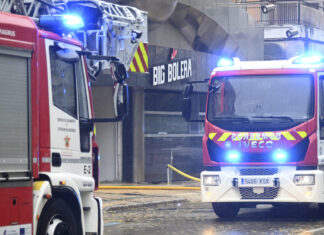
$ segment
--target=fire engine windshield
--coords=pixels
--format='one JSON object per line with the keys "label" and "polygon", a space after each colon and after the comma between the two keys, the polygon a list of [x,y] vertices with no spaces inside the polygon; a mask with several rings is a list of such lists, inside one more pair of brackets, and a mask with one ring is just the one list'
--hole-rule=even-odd
{"label": "fire engine windshield", "polygon": [[314,81],[312,76],[308,75],[265,75],[263,76],[246,76],[218,77],[213,79],[210,85],[209,90],[207,117],[208,121],[215,125],[227,130],[236,131],[265,131],[282,130],[290,128],[308,120],[314,115]]}

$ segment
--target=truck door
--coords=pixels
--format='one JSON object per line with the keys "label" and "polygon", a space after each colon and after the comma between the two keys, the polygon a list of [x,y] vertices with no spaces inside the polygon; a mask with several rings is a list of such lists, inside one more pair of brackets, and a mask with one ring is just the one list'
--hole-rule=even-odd
{"label": "truck door", "polygon": [[[91,139],[92,131],[89,125],[87,127],[87,121],[90,117],[90,108],[89,97],[83,59],[75,52],[81,48],[68,44],[55,42],[51,40],[46,40],[48,65],[49,70],[48,72],[50,119],[50,137],[52,161],[52,172],[66,172],[84,175],[92,176],[91,145]],[[75,57],[80,57],[76,61]]]}
{"label": "truck door", "polygon": [[319,92],[319,100],[318,98],[319,104],[318,112],[319,122],[319,136],[319,149],[318,164],[320,165],[324,165],[324,73],[320,73],[318,74],[319,78],[319,83],[318,88]]}

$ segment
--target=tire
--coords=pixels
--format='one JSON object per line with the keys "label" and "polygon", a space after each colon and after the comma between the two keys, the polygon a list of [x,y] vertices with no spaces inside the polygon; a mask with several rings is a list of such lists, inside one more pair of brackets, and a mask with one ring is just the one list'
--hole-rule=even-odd
{"label": "tire", "polygon": [[322,216],[320,217],[324,217],[324,203],[320,203],[318,204],[319,214]]}
{"label": "tire", "polygon": [[37,235],[77,235],[82,234],[80,226],[77,220],[75,215],[71,209],[64,200],[57,198],[48,201],[43,210],[41,214],[40,219],[38,224]]}
{"label": "tire", "polygon": [[215,213],[218,217],[223,218],[232,218],[236,217],[240,209],[240,207],[238,203],[212,203],[212,206]]}

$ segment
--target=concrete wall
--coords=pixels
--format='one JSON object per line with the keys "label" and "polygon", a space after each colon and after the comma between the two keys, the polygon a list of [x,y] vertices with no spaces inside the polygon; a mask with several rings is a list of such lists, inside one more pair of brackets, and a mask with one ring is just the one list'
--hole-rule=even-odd
{"label": "concrete wall", "polygon": [[263,27],[259,25],[250,17],[248,15],[244,7],[239,7],[239,5],[235,5],[232,0],[216,0],[218,1],[210,0],[179,0],[180,3],[186,4],[195,8],[201,11],[214,20],[222,27],[237,44],[239,48],[236,55],[245,60],[263,60],[264,41],[263,34]]}
{"label": "concrete wall", "polygon": [[193,50],[191,45],[185,40],[183,36],[177,28],[168,21],[166,21],[157,28],[156,28],[149,32],[148,38],[149,42],[149,45],[155,45],[167,47],[171,47],[180,49]]}
{"label": "concrete wall", "polygon": [[[99,145],[100,163],[99,174],[100,172],[100,181],[121,181],[122,154],[121,153],[122,146],[121,135],[122,128],[120,123],[96,123],[97,136],[96,137],[97,144]],[[96,118],[105,117],[113,117],[113,87],[103,86],[96,86],[92,87],[93,99],[95,115]]]}

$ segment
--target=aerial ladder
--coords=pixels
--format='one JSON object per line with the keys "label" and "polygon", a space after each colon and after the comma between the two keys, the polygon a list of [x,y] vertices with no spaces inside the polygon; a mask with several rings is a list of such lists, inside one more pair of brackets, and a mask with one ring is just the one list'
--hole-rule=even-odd
{"label": "aerial ladder", "polygon": [[74,38],[81,42],[83,46],[92,56],[88,61],[88,67],[91,77],[95,78],[100,72],[109,73],[110,68],[110,64],[107,60],[103,60],[101,56],[105,56],[114,57],[124,64],[127,70],[128,70],[139,43],[140,42],[147,43],[147,12],[138,9],[134,7],[121,5],[99,0],[67,0],[63,1],[41,0],[0,0],[0,11],[8,12],[28,16],[34,19],[37,24],[41,15],[54,15],[60,13],[70,13],[79,15],[85,22],[85,28],[72,33],[73,34],[66,35]]}

